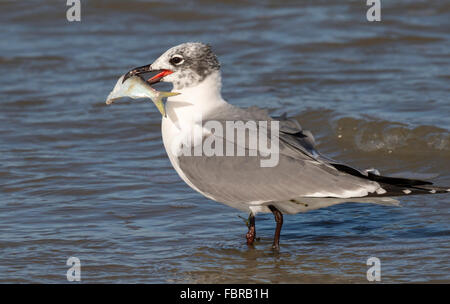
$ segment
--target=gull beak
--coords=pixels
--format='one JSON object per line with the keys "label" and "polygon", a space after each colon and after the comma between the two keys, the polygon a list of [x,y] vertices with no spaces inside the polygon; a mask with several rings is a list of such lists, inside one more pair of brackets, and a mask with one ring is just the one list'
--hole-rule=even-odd
{"label": "gull beak", "polygon": [[135,68],[126,73],[123,79],[122,83],[126,81],[128,78],[142,74],[151,72],[153,71],[151,65],[147,65]]}
{"label": "gull beak", "polygon": [[161,70],[153,70],[150,64],[148,65],[147,65],[135,68],[126,73],[123,79],[122,83],[126,81],[128,78],[142,74],[153,72],[159,72],[155,75],[146,81],[151,85],[161,81],[162,78],[168,75],[173,73],[173,71],[165,69]]}

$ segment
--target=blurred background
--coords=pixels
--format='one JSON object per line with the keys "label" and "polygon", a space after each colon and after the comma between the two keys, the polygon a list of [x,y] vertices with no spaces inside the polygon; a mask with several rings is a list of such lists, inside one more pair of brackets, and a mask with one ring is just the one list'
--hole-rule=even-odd
{"label": "blurred background", "polygon": [[381,282],[450,282],[449,195],[402,197],[401,208],[351,203],[285,217],[279,255],[270,250],[275,222],[270,214],[257,216],[257,232],[260,240],[253,249],[245,246],[245,214],[204,198],[184,184],[170,165],[161,141],[159,113],[151,102],[123,100],[107,107],[104,101],[118,78],[131,68],[150,63],[169,47],[188,41],[210,43],[222,63],[223,97],[235,106],[263,106],[276,115],[286,112],[315,134],[319,150],[329,156],[361,168],[376,167],[384,174],[426,177],[441,185],[450,185],[450,103],[449,96],[450,64],[450,2],[437,0],[382,1],[381,22],[368,22],[366,0],[344,1],[182,1],[81,1],[81,22],[67,22],[65,1],[0,1],[0,84],[0,282],[66,283],[66,260],[73,255],[81,260],[81,283],[305,283],[366,282],[367,260],[371,255],[381,259]]}

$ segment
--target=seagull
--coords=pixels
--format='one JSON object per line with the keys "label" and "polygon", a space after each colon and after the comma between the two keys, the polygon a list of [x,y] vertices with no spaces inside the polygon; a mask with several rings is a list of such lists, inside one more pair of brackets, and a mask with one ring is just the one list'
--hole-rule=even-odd
{"label": "seagull", "polygon": [[[375,169],[361,170],[327,157],[317,151],[313,135],[308,130],[303,130],[298,122],[283,115],[279,117],[270,117],[267,111],[256,107],[240,108],[233,105],[224,100],[221,94],[221,74],[219,61],[209,45],[197,42],[188,42],[173,47],[165,52],[151,64],[132,69],[124,76],[124,81],[131,76],[149,73],[157,73],[147,81],[151,85],[160,82],[167,82],[173,85],[173,91],[180,94],[168,98],[165,105],[166,115],[162,117],[161,129],[164,146],[170,161],[179,176],[192,188],[210,199],[248,213],[246,241],[249,246],[253,245],[256,238],[255,217],[257,213],[273,213],[276,225],[272,248],[279,251],[280,234],[283,223],[283,214],[293,214],[326,207],[347,202],[371,203],[396,206],[399,202],[391,197],[406,195],[443,193],[450,192],[449,188],[433,186],[432,182],[413,179],[383,176]],[[258,140],[277,144],[277,149],[269,153],[276,161],[276,165],[264,166],[262,160],[267,160],[269,156],[261,147],[237,140],[235,130],[229,134],[223,134],[228,122],[240,122],[249,128],[245,139],[249,141],[254,134],[258,134]],[[216,153],[194,153],[203,149],[207,140]],[[238,149],[245,151],[244,155],[235,155]],[[207,122],[214,122],[214,128],[206,127]]]}

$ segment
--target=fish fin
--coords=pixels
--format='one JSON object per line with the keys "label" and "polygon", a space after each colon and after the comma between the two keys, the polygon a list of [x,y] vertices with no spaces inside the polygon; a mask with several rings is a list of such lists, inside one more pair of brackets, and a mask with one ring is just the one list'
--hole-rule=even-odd
{"label": "fish fin", "polygon": [[159,93],[161,98],[164,98],[174,96],[179,95],[182,93],[172,92],[166,92],[160,91]]}

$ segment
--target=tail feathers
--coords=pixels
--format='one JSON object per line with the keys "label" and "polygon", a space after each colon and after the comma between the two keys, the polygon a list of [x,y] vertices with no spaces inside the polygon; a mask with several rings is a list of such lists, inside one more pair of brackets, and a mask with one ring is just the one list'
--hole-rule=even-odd
{"label": "tail feathers", "polygon": [[448,187],[443,187],[433,186],[423,185],[425,186],[413,187],[422,190],[427,191],[432,194],[437,193],[446,193],[450,192],[450,188]]}
{"label": "tail feathers", "polygon": [[401,178],[395,177],[390,177],[378,175],[371,172],[368,172],[368,174],[367,178],[373,181],[394,185],[401,187],[421,186],[424,185],[432,185],[432,182],[414,179]]}
{"label": "tail feathers", "polygon": [[432,182],[415,179],[400,178],[384,176],[376,174],[368,170],[365,175],[360,171],[345,165],[339,164],[331,164],[337,169],[346,173],[373,181],[379,183],[384,191],[379,191],[368,196],[377,197],[383,197],[407,195],[423,194],[450,193],[450,187],[446,187],[434,186]]}
{"label": "tail feathers", "polygon": [[450,190],[448,187],[444,187],[434,186],[432,182],[414,179],[400,178],[393,177],[389,177],[378,175],[368,172],[368,178],[379,183],[386,192],[384,195],[387,196],[410,195],[419,194],[425,194],[446,193],[450,192]]}
{"label": "tail feathers", "polygon": [[381,187],[385,192],[381,193],[381,192],[370,195],[368,196],[394,196],[411,195],[428,194],[445,193],[449,193],[450,189],[442,187],[426,185],[412,186],[403,186],[381,183],[380,182]]}

